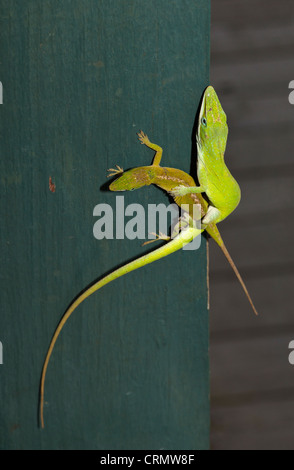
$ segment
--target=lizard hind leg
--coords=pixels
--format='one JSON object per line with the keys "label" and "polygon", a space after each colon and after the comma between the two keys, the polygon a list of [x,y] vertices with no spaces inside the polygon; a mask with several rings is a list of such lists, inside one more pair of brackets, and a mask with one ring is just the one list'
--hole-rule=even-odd
{"label": "lizard hind leg", "polygon": [[219,217],[220,219],[221,213],[216,207],[210,205],[208,208],[207,212],[203,219],[202,220],[202,224],[205,226],[209,225],[209,224],[218,222]]}
{"label": "lizard hind leg", "polygon": [[163,232],[159,232],[159,234],[157,234],[153,232],[149,233],[154,236],[155,236],[155,238],[147,241],[142,244],[142,246],[144,246],[151,243],[155,242],[159,240],[170,241],[171,239],[171,237],[167,235],[162,233]]}
{"label": "lizard hind leg", "polygon": [[192,217],[187,213],[185,212],[178,220],[178,222],[174,225],[171,238],[176,238],[174,237],[178,236],[181,231],[184,231],[191,227],[196,228],[196,224]]}

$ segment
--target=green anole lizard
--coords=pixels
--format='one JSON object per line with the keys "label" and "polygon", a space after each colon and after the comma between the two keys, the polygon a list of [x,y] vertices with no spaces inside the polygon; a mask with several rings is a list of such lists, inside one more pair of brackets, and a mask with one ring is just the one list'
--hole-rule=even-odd
{"label": "green anole lizard", "polygon": [[[176,236],[167,243],[150,253],[122,266],[92,285],[75,300],[64,314],[52,338],[43,366],[40,388],[40,418],[42,429],[44,425],[44,389],[46,374],[50,358],[59,335],[68,319],[78,306],[88,297],[96,291],[115,279],[172,253],[182,248],[205,230],[217,243],[225,255],[238,278],[255,313],[257,313],[246,287],[239,273],[226,248],[216,225],[231,213],[237,206],[240,200],[240,188],[224,163],[224,155],[228,131],[225,114],[213,87],[209,86],[204,92],[200,111],[196,138],[197,142],[198,158],[197,170],[200,186],[196,186],[193,177],[178,169],[161,167],[162,148],[150,142],[147,136],[141,131],[138,135],[141,143],[156,151],[152,165],[132,169],[125,172],[117,165],[117,169],[109,169],[109,176],[120,175],[108,188],[113,191],[121,191],[135,189],[151,184],[155,184],[171,194],[178,205],[188,205],[189,211],[188,221],[180,221],[176,229]],[[200,228],[195,224],[193,207],[197,203],[201,208],[202,223]],[[209,203],[202,197],[201,192],[205,192],[209,199]],[[157,239],[169,240],[169,237],[159,235]]]}

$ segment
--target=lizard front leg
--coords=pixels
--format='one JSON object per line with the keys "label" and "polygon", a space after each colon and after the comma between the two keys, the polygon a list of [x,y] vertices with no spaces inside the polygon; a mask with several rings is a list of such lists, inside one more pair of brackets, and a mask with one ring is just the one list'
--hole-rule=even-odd
{"label": "lizard front leg", "polygon": [[153,160],[153,166],[159,166],[162,156],[162,152],[163,152],[162,148],[156,144],[150,142],[150,141],[147,135],[141,130],[140,131],[137,135],[141,143],[142,144],[147,146],[147,147],[156,151],[156,153]]}
{"label": "lizard front leg", "polygon": [[[153,160],[152,166],[159,166],[160,160],[161,162],[162,153],[162,149],[159,145],[155,144],[154,144],[149,140],[147,135],[142,131],[141,131],[137,133],[137,135],[142,145],[146,145],[146,147],[151,148],[149,149],[155,150],[156,153]],[[116,176],[124,172],[123,168],[122,168],[118,165],[114,165],[117,167],[115,168],[110,168],[107,170],[109,173],[106,178],[110,178],[112,176]],[[134,189],[131,185],[127,188],[123,188],[126,189]],[[110,188],[111,190],[114,185]]]}
{"label": "lizard front leg", "polygon": [[169,194],[173,197],[185,196],[186,195],[196,193],[200,193],[204,192],[204,189],[200,186],[192,186],[188,187],[183,185],[179,185],[169,191]]}
{"label": "lizard front leg", "polygon": [[118,165],[114,165],[117,167],[115,168],[111,168],[107,170],[110,173],[106,176],[108,177],[115,176],[124,172],[123,168],[122,168]]}

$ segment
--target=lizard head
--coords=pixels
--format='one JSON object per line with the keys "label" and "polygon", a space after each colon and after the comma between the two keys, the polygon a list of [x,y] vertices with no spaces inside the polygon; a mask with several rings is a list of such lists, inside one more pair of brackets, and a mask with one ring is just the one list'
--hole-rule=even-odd
{"label": "lizard head", "polygon": [[211,152],[211,155],[219,155],[224,156],[228,132],[228,127],[226,121],[226,115],[223,110],[217,95],[213,87],[209,85],[205,90],[203,96],[199,115],[198,130],[196,138],[198,147],[202,150],[206,149]]}

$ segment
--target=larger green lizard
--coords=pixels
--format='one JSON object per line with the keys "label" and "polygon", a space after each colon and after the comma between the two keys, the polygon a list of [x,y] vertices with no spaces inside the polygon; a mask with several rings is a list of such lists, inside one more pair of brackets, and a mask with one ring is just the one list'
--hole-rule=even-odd
{"label": "larger green lizard", "polygon": [[[193,177],[178,169],[161,167],[162,148],[152,143],[142,131],[138,135],[141,143],[156,151],[152,166],[148,166],[135,168],[125,172],[119,167],[110,170],[109,176],[121,174],[110,186],[110,190],[117,191],[136,189],[147,185],[154,184],[167,191],[173,196],[176,203],[181,206],[185,204],[189,206],[189,221],[186,225],[179,223],[177,235],[163,246],[119,268],[92,285],[77,298],[64,314],[52,338],[43,366],[40,389],[40,416],[41,426],[44,427],[44,388],[47,369],[54,346],[63,327],[76,308],[90,295],[108,283],[121,276],[170,254],[182,248],[205,230],[216,242],[221,248],[237,276],[246,294],[255,313],[257,313],[245,285],[222,240],[216,224],[229,215],[237,206],[240,200],[240,189],[224,163],[224,155],[228,131],[225,114],[214,89],[210,85],[204,92],[200,111],[198,128],[196,137],[199,160],[198,161],[198,178],[201,186],[196,186]],[[201,228],[197,227],[194,217],[193,205],[200,204],[202,221]],[[209,205],[200,193],[205,192],[209,199]]]}

